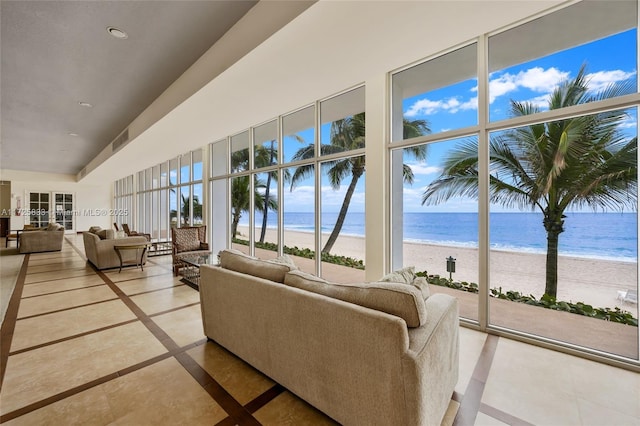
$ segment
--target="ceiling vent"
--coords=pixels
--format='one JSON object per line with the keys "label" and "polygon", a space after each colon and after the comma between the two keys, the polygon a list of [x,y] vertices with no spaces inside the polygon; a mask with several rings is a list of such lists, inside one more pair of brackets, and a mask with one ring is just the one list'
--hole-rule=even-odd
{"label": "ceiling vent", "polygon": [[129,142],[129,134],[128,129],[127,127],[120,135],[116,137],[112,143],[112,152],[115,152],[114,153],[125,145]]}

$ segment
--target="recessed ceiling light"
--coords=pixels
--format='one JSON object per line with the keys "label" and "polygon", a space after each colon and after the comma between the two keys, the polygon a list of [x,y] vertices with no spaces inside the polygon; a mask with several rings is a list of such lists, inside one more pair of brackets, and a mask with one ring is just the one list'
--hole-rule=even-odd
{"label": "recessed ceiling light", "polygon": [[128,37],[127,33],[115,27],[109,26],[108,28],[107,26],[107,31],[109,34],[115,38],[120,39],[127,39]]}
{"label": "recessed ceiling light", "polygon": [[79,105],[84,107],[91,108],[93,107],[93,105],[87,102],[79,101],[78,103]]}
{"label": "recessed ceiling light", "polygon": [[80,136],[76,133],[71,132],[67,134],[70,136],[71,136],[75,137]]}

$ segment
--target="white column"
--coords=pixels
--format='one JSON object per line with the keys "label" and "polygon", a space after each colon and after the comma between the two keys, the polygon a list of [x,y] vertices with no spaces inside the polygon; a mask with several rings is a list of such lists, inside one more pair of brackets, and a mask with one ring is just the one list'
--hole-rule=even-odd
{"label": "white column", "polygon": [[386,74],[367,80],[365,88],[366,139],[365,157],[366,161],[365,186],[366,184],[365,217],[366,252],[365,257],[366,272],[365,276],[367,281],[375,281],[384,275],[388,259],[387,220],[388,205],[387,188],[386,142],[387,124],[386,107],[388,97],[387,93]]}

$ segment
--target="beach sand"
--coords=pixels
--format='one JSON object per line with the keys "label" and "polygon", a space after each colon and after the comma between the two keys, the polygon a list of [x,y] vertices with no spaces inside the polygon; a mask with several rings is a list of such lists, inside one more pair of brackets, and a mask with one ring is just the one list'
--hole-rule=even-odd
{"label": "beach sand", "polygon": [[[559,256],[558,267],[558,300],[587,303],[597,307],[619,307],[638,316],[638,306],[624,303],[617,299],[618,292],[637,287],[637,263],[563,256]],[[514,290],[527,295],[531,294],[538,299],[544,292],[546,255],[521,252],[490,250],[490,288],[502,287],[502,291]],[[478,283],[478,250],[473,248],[445,246],[412,242],[405,242],[403,253],[403,266],[415,266],[417,271],[425,271],[448,278],[450,274],[446,270],[446,258],[450,256],[456,259],[456,271],[453,275],[454,280]],[[364,260],[365,242],[363,237],[341,235],[332,249],[332,253]],[[285,230],[284,243],[288,247],[314,248],[314,233]],[[323,270],[326,279],[345,282],[364,278],[363,271],[354,270],[352,274],[336,273],[325,263]],[[302,261],[301,269],[313,272],[314,265],[312,260],[295,259],[297,263]],[[273,242],[277,241],[275,230],[267,230],[265,241]],[[248,227],[239,227],[238,231],[246,238],[248,231]],[[261,251],[258,256],[270,256]],[[323,243],[328,236],[323,235]]]}

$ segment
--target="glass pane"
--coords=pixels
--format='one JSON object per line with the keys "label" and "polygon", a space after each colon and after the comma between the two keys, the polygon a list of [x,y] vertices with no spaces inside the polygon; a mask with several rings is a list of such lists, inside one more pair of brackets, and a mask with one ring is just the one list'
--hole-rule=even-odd
{"label": "glass pane", "polygon": [[277,164],[278,160],[278,144],[277,140],[278,136],[277,122],[275,120],[253,129],[254,135],[254,168],[257,169]]}
{"label": "glass pane", "polygon": [[41,193],[40,196],[40,201],[44,202],[48,202],[49,200],[49,194],[47,193]]}
{"label": "glass pane", "polygon": [[259,173],[254,175],[254,203],[255,207],[254,220],[254,229],[255,251],[256,256],[265,259],[278,257],[277,233],[278,217],[278,204],[277,171],[267,173]]}
{"label": "glass pane", "polygon": [[160,165],[157,165],[152,168],[153,177],[152,178],[152,189],[156,189],[160,187]]}
{"label": "glass pane", "polygon": [[169,222],[168,199],[168,189],[163,189],[159,191],[160,195],[159,214],[160,212],[160,225],[159,240],[167,240],[170,238],[169,233]]}
{"label": "glass pane", "polygon": [[179,227],[178,220],[178,193],[175,187],[169,190],[169,207],[170,227]]}
{"label": "glass pane", "polygon": [[[64,194],[55,194],[55,199],[56,203],[60,203],[63,202],[64,198]],[[41,201],[44,201],[43,196],[42,198],[41,196]],[[42,194],[42,196],[46,195],[44,194]]]}
{"label": "glass pane", "polygon": [[472,44],[393,75],[393,118],[392,141],[400,141],[432,133],[437,133],[477,125],[478,121],[477,72],[477,46]]}
{"label": "glass pane", "polygon": [[202,206],[204,201],[203,194],[203,184],[192,184],[193,194],[192,208],[193,214],[193,225],[203,225],[203,208]]}
{"label": "glass pane", "polygon": [[[476,136],[416,146],[393,152],[393,190],[398,194],[402,193],[402,200],[393,200],[393,269],[415,265],[416,271],[426,276],[432,293],[443,293],[452,295],[459,300],[460,317],[478,320],[478,208],[477,195],[478,181],[477,177],[478,153]],[[470,171],[464,166],[472,166]]]}
{"label": "glass pane", "polygon": [[283,252],[294,257],[295,264],[302,270],[309,273],[316,274],[315,259],[315,211],[315,168],[314,163],[302,166],[285,169],[284,172],[291,177],[290,183],[285,185],[285,189],[282,195],[283,201]]}
{"label": "glass pane", "polygon": [[228,221],[229,203],[227,179],[220,179],[211,181],[210,190],[210,200],[216,200],[215,203],[209,202],[211,209],[211,213],[210,217],[211,223],[210,227],[211,231],[210,248],[212,253],[216,253],[223,249],[227,248],[228,234]]}
{"label": "glass pane", "polygon": [[145,189],[145,170],[138,172],[138,191],[144,191]]}
{"label": "glass pane", "polygon": [[39,202],[39,194],[37,193],[30,193],[30,201],[33,202]]}
{"label": "glass pane", "polygon": [[355,282],[364,280],[365,237],[365,216],[364,212],[365,192],[365,156],[357,156],[326,162],[321,164],[322,176],[321,200],[322,216],[322,276],[330,281],[341,282]]}
{"label": "glass pane", "polygon": [[199,181],[203,179],[203,169],[202,171],[203,163],[203,156],[202,149],[199,149],[192,152],[193,170],[193,181]]}
{"label": "glass pane", "polygon": [[216,176],[225,175],[227,172],[228,157],[227,144],[227,140],[223,140],[211,144],[211,164],[212,176]]}
{"label": "glass pane", "polygon": [[232,178],[231,181],[231,226],[232,248],[240,250],[245,253],[249,253],[249,215],[251,191],[250,180],[251,176],[245,175]]}
{"label": "glass pane", "polygon": [[638,291],[637,176],[637,117],[635,108],[547,122],[493,133],[490,140],[491,190],[490,240],[491,244],[490,283],[491,292],[490,319],[496,325],[631,358],[638,359],[638,329],[625,324],[634,318],[637,324],[638,306],[623,301],[627,291]]}
{"label": "glass pane", "polygon": [[249,130],[231,137],[231,173],[241,172],[249,169],[249,152],[250,140]]}
{"label": "glass pane", "polygon": [[311,106],[283,117],[282,119],[283,133],[283,162],[286,163],[300,160],[313,158],[315,155],[314,143],[315,145],[315,107]]}
{"label": "glass pane", "polygon": [[191,154],[185,154],[180,157],[180,183],[182,184],[190,182],[191,180],[190,172],[191,168]]}
{"label": "glass pane", "polygon": [[168,176],[168,163],[164,162],[160,164],[160,187],[167,187],[169,183]]}
{"label": "glass pane", "polygon": [[172,187],[173,186],[177,185],[178,175],[178,160],[179,159],[175,158],[170,160],[169,165],[169,183]]}
{"label": "glass pane", "polygon": [[147,208],[145,205],[145,193],[140,193],[142,194],[138,194],[138,198],[137,227],[132,222],[128,223],[129,227],[131,231],[143,232],[145,224],[145,212]]}
{"label": "glass pane", "polygon": [[320,104],[321,126],[320,133],[321,151],[321,155],[326,155],[353,150],[365,148],[365,89],[362,87],[324,101]]}
{"label": "glass pane", "polygon": [[[582,103],[636,92],[637,84],[637,1],[583,1],[491,37],[489,41],[489,56],[490,78],[489,84],[490,120],[494,121],[508,118],[513,115],[556,109],[571,105],[578,98],[583,98]],[[581,75],[584,81],[579,91],[561,95],[569,87],[562,84]]]}
{"label": "glass pane", "polygon": [[180,208],[181,226],[191,226],[191,207],[190,186],[181,186],[180,189]]}

